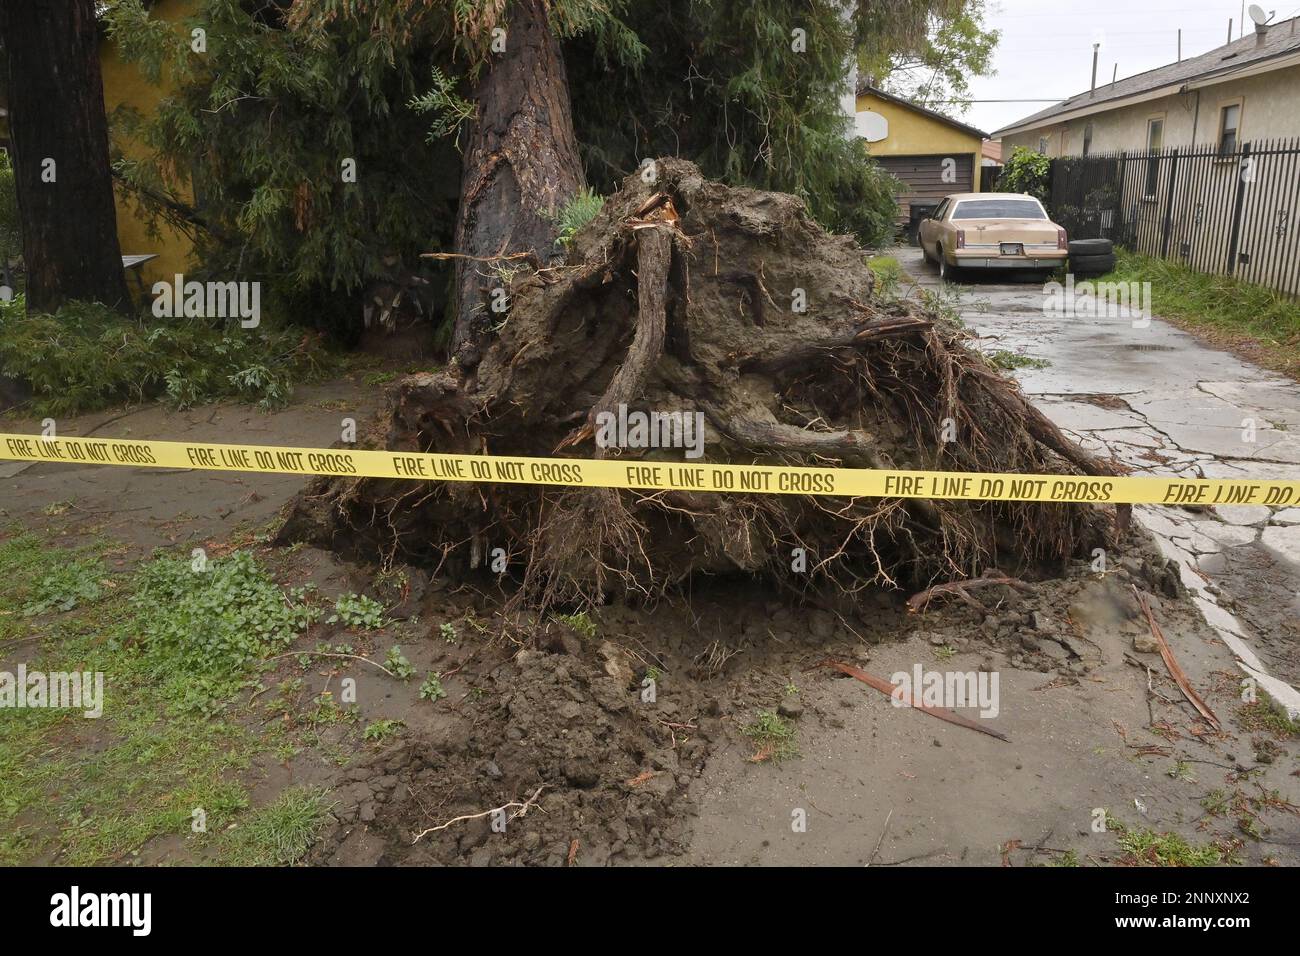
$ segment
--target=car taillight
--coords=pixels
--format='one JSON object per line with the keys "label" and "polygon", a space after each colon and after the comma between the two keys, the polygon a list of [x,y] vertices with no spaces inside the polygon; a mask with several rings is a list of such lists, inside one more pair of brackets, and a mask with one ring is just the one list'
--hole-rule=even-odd
{"label": "car taillight", "polygon": [[1058,250],[1068,250],[1068,240],[1066,231],[1062,228],[1058,228],[1057,232],[1058,242]]}
{"label": "car taillight", "polygon": [[956,231],[957,249],[963,249],[966,247],[966,234],[964,229],[959,229]]}

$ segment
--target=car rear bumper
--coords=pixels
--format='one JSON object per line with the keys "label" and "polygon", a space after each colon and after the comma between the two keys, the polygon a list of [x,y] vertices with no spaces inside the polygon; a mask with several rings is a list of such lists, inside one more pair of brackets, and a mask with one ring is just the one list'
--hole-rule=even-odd
{"label": "car rear bumper", "polygon": [[1007,256],[963,253],[959,252],[954,255],[952,261],[955,266],[962,268],[1014,269],[1045,269],[1059,267],[1066,262],[1067,254],[1064,250],[1057,254],[1046,254],[1019,256]]}

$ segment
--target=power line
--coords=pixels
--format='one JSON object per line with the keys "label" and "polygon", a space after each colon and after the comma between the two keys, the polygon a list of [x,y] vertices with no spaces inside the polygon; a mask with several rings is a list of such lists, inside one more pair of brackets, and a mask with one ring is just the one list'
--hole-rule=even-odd
{"label": "power line", "polygon": [[1070,98],[1068,97],[1060,97],[1049,99],[967,99],[933,100],[932,102],[937,104],[942,103],[974,104],[979,103],[1058,103]]}

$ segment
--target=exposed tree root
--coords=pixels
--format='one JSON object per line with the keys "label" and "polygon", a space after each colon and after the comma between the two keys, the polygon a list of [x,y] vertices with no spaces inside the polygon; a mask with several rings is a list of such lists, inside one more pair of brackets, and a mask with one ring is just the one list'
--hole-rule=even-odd
{"label": "exposed tree root", "polygon": [[996,568],[989,568],[978,578],[962,581],[952,581],[936,585],[919,592],[908,599],[907,606],[911,612],[922,612],[934,598],[944,596],[956,596],[965,603],[981,611],[987,610],[985,606],[971,595],[969,591],[992,586],[1004,586],[1023,592],[1033,592],[1033,587],[1025,582],[1008,576]]}
{"label": "exposed tree root", "polygon": [[[886,300],[875,291],[864,253],[847,238],[824,234],[795,197],[707,183],[692,164],[667,158],[653,188],[632,176],[576,240],[566,264],[516,275],[510,287],[511,309],[480,358],[463,351],[446,371],[413,375],[396,384],[386,419],[362,438],[365,447],[452,452],[684,461],[682,448],[597,448],[595,416],[623,405],[636,410],[705,416],[705,461],[989,472],[1108,475],[1110,470],[1073,444],[963,341],[964,333],[911,300]],[[699,573],[758,574],[800,592],[826,588],[850,595],[872,585],[918,588],[1002,565],[1022,574],[1107,545],[1112,522],[1098,507],[1051,503],[888,500],[668,492],[321,478],[299,496],[279,539],[309,540],[363,559],[400,560],[462,572],[480,564],[485,549],[503,548],[527,599],[541,603],[599,601],[616,589],[653,597]]]}

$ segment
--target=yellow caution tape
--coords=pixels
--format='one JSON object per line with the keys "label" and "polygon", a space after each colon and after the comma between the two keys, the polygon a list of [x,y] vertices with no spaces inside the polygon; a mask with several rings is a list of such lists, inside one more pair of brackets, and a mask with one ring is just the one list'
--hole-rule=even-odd
{"label": "yellow caution tape", "polygon": [[733,493],[797,494],[818,496],[1120,504],[1246,504],[1287,505],[1300,501],[1300,480],[1216,480],[1161,477],[1089,477],[668,462],[540,458],[491,455],[426,454],[406,452],[67,437],[58,438],[0,433],[0,459],[38,462],[443,481]]}

